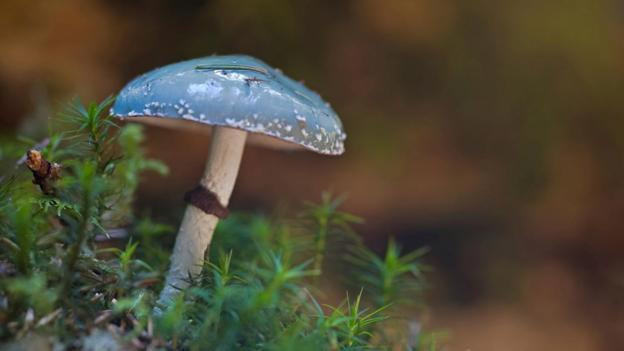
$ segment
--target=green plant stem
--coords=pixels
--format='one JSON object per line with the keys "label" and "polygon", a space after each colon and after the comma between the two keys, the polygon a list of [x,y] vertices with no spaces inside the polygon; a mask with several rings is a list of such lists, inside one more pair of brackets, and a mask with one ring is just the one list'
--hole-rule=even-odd
{"label": "green plant stem", "polygon": [[[328,230],[327,219],[324,217],[319,218],[319,228],[317,234],[315,238],[315,248],[314,267],[313,267],[315,271],[322,272],[322,266],[324,258],[325,249],[326,243],[326,239]],[[314,278],[317,279],[318,275]]]}
{"label": "green plant stem", "polygon": [[86,239],[88,226],[88,221],[91,215],[91,209],[92,205],[90,189],[85,189],[85,193],[83,195],[83,206],[81,215],[82,217],[77,232],[76,241],[69,247],[67,259],[65,261],[64,273],[63,296],[67,296],[66,294],[70,289],[73,279],[73,272],[82,246]]}

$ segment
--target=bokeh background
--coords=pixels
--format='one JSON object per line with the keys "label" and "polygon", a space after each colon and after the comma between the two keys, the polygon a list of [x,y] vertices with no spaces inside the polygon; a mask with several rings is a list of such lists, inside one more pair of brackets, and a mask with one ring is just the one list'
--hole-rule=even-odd
{"label": "bokeh background", "polygon": [[[430,246],[428,261],[435,269],[429,276],[427,326],[450,330],[450,350],[621,350],[624,346],[624,238],[620,230],[624,227],[624,45],[624,3],[613,0],[351,0],[149,1],[95,0],[39,1],[1,0],[0,5],[0,126],[4,135],[18,133],[36,137],[49,117],[71,96],[94,101],[117,91],[132,77],[153,68],[184,59],[213,54],[246,53],[261,58],[320,93],[342,117],[348,136],[344,157],[325,157],[307,152],[283,152],[247,147],[231,208],[269,213],[283,202],[295,206],[306,200],[318,200],[323,189],[349,195],[344,208],[366,218],[367,223],[356,228],[370,245],[382,251],[388,236],[393,236],[407,249]],[[149,128],[146,146],[151,156],[164,160],[173,170],[167,178],[147,174],[139,195],[138,209],[175,224],[182,212],[182,194],[194,185],[201,172],[209,143],[205,136]]]}

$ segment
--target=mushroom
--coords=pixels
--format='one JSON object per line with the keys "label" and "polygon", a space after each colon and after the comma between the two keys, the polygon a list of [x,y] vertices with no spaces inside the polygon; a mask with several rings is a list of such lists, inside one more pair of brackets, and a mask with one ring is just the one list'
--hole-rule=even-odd
{"label": "mushroom", "polygon": [[228,215],[227,207],[236,179],[246,140],[252,143],[282,149],[301,148],[328,155],[341,155],[344,151],[345,136],[340,119],[330,106],[322,100],[320,96],[303,85],[287,77],[280,71],[253,57],[241,55],[212,56],[185,61],[161,67],[136,78],[121,90],[111,111],[111,115],[125,120],[174,128],[193,129],[205,129],[212,132],[211,148],[205,170],[197,187],[186,194],[185,199],[188,204],[177,235],[164,288],[160,295],[159,304],[166,305],[181,290],[188,286],[189,277],[196,277],[201,271],[206,252],[219,219]]}

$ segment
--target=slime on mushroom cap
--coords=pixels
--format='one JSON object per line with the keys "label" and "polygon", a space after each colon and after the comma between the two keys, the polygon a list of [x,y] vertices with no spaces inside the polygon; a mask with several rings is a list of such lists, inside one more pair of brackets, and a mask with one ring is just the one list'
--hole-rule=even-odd
{"label": "slime on mushroom cap", "polygon": [[[344,141],[346,137],[340,120],[333,110],[319,95],[258,59],[241,55],[212,56],[181,62],[156,69],[133,80],[121,91],[112,110],[114,116],[136,120],[141,119],[145,123],[184,128],[185,124],[177,122],[183,120],[215,126],[225,126],[280,139],[322,154],[338,155],[344,152]],[[259,135],[249,141],[257,140]]]}

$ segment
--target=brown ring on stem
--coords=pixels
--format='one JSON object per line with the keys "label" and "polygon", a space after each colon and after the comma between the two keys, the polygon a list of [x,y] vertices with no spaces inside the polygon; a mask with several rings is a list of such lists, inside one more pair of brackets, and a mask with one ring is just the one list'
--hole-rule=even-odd
{"label": "brown ring on stem", "polygon": [[184,194],[184,201],[198,208],[207,214],[211,214],[221,219],[225,218],[229,215],[229,211],[226,207],[222,205],[215,193],[206,188],[201,185],[199,185]]}

